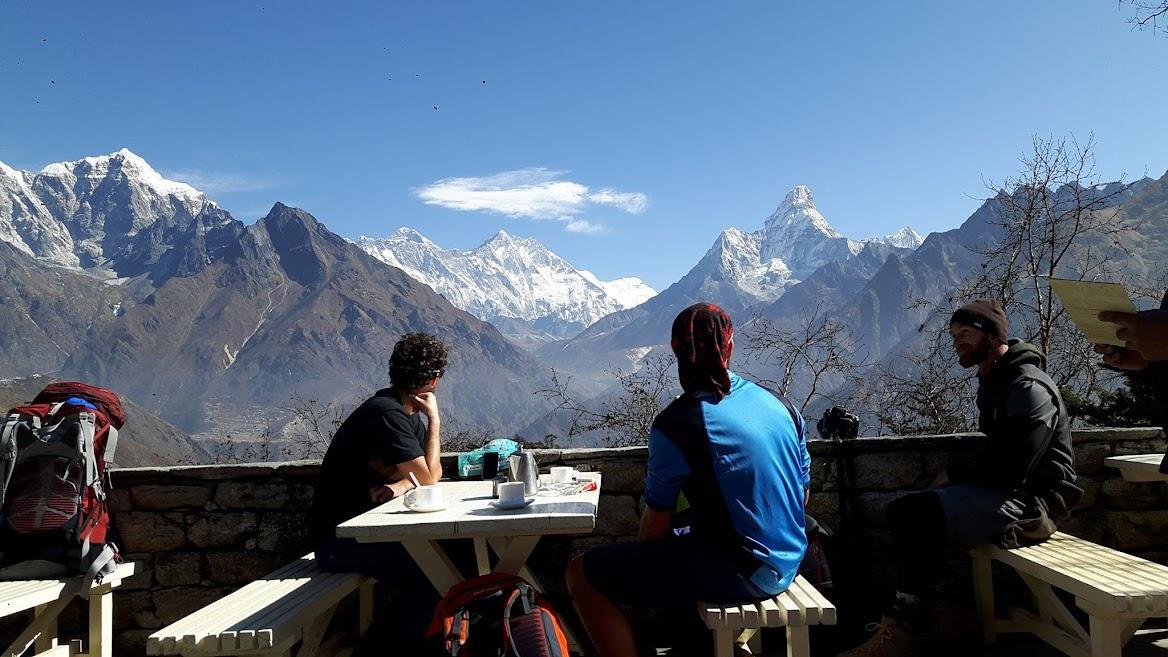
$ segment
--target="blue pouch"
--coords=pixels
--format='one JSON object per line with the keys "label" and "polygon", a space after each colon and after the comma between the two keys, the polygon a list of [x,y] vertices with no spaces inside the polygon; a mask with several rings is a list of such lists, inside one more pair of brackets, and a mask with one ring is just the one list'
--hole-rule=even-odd
{"label": "blue pouch", "polygon": [[463,479],[481,477],[482,471],[483,453],[490,451],[499,453],[499,472],[508,471],[508,457],[519,450],[519,445],[512,439],[494,439],[486,445],[469,452],[459,453],[457,460],[458,476]]}

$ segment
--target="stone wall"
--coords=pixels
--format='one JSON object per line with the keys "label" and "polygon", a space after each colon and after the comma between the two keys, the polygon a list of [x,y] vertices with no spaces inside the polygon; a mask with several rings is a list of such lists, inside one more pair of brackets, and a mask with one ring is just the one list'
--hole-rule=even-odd
{"label": "stone wall", "polygon": [[[143,655],[146,635],[310,550],[305,537],[317,462],[123,469],[113,471],[112,505],[125,556],[140,563],[140,572],[117,591],[114,607],[118,654]],[[858,439],[839,446],[827,441],[812,441],[812,493],[809,512],[833,528],[841,525],[841,500],[850,511],[849,530],[860,542],[865,559],[877,582],[886,582],[889,542],[882,509],[900,494],[925,487],[951,457],[974,450],[982,439],[978,433],[961,435]],[[1087,495],[1064,530],[1103,544],[1168,564],[1168,486],[1163,483],[1128,483],[1102,464],[1106,456],[1167,451],[1168,444],[1157,429],[1098,429],[1075,433],[1076,460]],[[605,474],[596,532],[585,537],[544,539],[530,565],[552,590],[562,589],[562,569],[569,556],[594,544],[631,538],[637,530],[647,452],[646,448],[547,450],[537,453],[541,466],[564,464]],[[841,497],[837,448],[852,473]],[[12,619],[0,624],[0,640],[15,633]],[[80,609],[63,627],[83,627]],[[453,457],[446,457],[445,472],[454,472]]]}

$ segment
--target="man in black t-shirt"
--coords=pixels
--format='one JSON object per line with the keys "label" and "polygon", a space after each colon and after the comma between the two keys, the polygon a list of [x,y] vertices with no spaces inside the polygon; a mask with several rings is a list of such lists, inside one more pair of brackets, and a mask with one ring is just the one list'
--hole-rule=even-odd
{"label": "man in black t-shirt", "polygon": [[433,335],[411,332],[396,343],[389,361],[390,387],[379,390],[350,414],[334,435],[322,463],[315,488],[310,521],[310,536],[319,565],[329,572],[361,572],[408,592],[409,605],[389,616],[407,638],[420,638],[438,597],[435,590],[399,543],[361,544],[352,539],[336,538],[335,526],[400,495],[414,486],[409,477],[412,473],[420,485],[436,484],[441,477],[440,450],[440,418],[435,393],[447,365],[448,349]]}

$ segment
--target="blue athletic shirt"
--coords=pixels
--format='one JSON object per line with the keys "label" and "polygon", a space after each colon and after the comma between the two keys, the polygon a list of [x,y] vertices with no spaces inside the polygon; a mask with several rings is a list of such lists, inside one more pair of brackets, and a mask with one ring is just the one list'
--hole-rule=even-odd
{"label": "blue athletic shirt", "polygon": [[673,511],[682,491],[694,513],[692,532],[704,541],[726,547],[730,558],[739,559],[753,584],[771,596],[786,590],[795,577],[807,546],[804,525],[804,492],[810,484],[810,458],[804,437],[803,420],[797,412],[793,416],[774,393],[730,372],[731,391],[719,402],[713,394],[682,395],[657,416],[649,434],[649,461],[645,487],[647,505],[657,511]]}

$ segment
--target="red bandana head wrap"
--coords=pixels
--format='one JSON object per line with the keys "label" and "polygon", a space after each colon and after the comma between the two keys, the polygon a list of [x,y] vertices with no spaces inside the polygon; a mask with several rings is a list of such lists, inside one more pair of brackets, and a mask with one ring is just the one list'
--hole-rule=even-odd
{"label": "red bandana head wrap", "polygon": [[687,394],[702,391],[713,392],[719,401],[729,392],[730,386],[728,367],[733,331],[731,319],[720,307],[709,303],[698,303],[687,308],[678,315],[672,326],[671,347],[677,358],[680,383]]}

